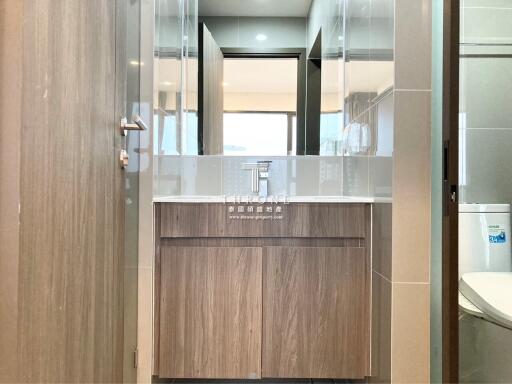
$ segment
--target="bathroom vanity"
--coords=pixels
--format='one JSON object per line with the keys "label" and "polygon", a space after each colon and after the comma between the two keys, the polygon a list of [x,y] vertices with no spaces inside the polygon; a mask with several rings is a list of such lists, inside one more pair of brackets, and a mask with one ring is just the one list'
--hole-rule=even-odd
{"label": "bathroom vanity", "polygon": [[360,201],[263,203],[179,200],[163,199],[155,203],[154,350],[154,375],[161,378],[233,379],[286,378],[329,378],[362,379],[370,375],[371,295],[371,202]]}
{"label": "bathroom vanity", "polygon": [[[141,299],[139,314],[140,378],[153,373],[156,383],[175,379],[222,379],[290,379],[364,379],[371,376],[381,383],[391,381],[391,203],[394,163],[395,70],[394,1],[386,0],[371,8],[357,1],[298,0],[283,1],[277,9],[273,1],[189,0],[160,0],[155,12],[153,136],[147,141],[153,143],[148,159],[153,164],[147,175],[153,182],[147,192],[153,198],[155,226],[149,225],[151,212],[144,215],[140,249],[155,240],[155,263],[144,253],[139,298],[153,297],[152,309]],[[290,200],[263,204],[224,200],[223,195],[261,197],[289,196]],[[378,26],[379,41],[371,40],[368,25]],[[153,320],[152,341],[144,325]],[[147,355],[153,346],[153,360]]]}

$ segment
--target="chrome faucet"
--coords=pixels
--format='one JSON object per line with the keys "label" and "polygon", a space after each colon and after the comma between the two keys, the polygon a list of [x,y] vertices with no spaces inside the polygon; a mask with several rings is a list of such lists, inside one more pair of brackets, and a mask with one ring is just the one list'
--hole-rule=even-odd
{"label": "chrome faucet", "polygon": [[268,197],[269,188],[268,187],[269,169],[272,162],[270,161],[258,161],[255,163],[244,163],[241,169],[251,171],[251,191],[254,193],[258,193],[259,198],[264,198]]}

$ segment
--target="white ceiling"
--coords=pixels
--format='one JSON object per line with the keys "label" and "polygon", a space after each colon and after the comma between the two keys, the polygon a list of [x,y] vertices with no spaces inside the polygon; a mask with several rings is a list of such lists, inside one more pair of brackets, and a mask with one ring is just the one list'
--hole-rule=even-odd
{"label": "white ceiling", "polygon": [[229,16],[252,17],[307,17],[308,15],[312,0],[199,0],[199,16]]}

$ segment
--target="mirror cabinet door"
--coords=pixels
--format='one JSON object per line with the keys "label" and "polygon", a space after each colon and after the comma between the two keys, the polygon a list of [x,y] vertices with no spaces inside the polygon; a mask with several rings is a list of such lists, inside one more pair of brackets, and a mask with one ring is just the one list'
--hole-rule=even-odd
{"label": "mirror cabinet door", "polygon": [[389,119],[389,105],[381,113],[379,105],[389,103],[393,87],[393,49],[394,41],[393,0],[310,0],[285,2],[278,8],[253,0],[158,0],[155,54],[155,153],[159,155],[288,156],[303,155],[338,156],[359,156],[390,155],[392,142]]}

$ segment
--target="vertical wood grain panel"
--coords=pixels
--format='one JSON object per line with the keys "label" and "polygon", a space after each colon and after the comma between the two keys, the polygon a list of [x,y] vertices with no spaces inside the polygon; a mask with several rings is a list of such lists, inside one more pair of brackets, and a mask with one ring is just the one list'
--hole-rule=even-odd
{"label": "vertical wood grain panel", "polygon": [[[114,228],[113,273],[112,280],[114,284],[118,284],[113,291],[113,312],[114,316],[113,333],[113,379],[117,382],[123,381],[127,382],[134,376],[133,357],[133,350],[125,350],[132,346],[124,343],[130,339],[125,337],[125,330],[131,322],[136,322],[138,318],[130,318],[125,315],[125,294],[124,290],[125,278],[125,236],[126,231],[125,220],[125,182],[124,171],[118,166],[115,155],[123,148],[127,148],[126,138],[114,131],[114,157],[113,161],[114,177],[113,191],[114,205]],[[115,122],[126,116],[128,77],[127,65],[128,61],[127,44],[127,31],[128,25],[127,2],[123,0],[111,0],[115,5],[115,80],[115,95],[114,116]],[[141,27],[138,23],[133,22],[131,28]],[[139,159],[131,159],[131,161]]]}
{"label": "vertical wood grain panel", "polygon": [[263,377],[276,378],[364,378],[367,370],[368,342],[367,296],[366,281],[365,252],[364,248],[315,248],[269,247],[264,250],[263,300],[264,304],[262,360]]}
{"label": "vertical wood grain panel", "polygon": [[200,111],[199,115],[200,123],[200,128],[203,138],[203,154],[208,155],[223,155],[223,130],[224,108],[224,91],[223,87],[224,69],[224,57],[222,52],[207,27],[203,23],[200,26],[200,86],[199,91],[201,94]]}
{"label": "vertical wood grain panel", "polygon": [[168,247],[161,249],[161,283],[159,376],[169,378],[219,378],[230,379],[260,377],[261,371],[262,269],[262,248],[195,248]]}
{"label": "vertical wood grain panel", "polygon": [[19,208],[20,182],[19,178],[21,117],[22,52],[23,0],[0,0],[0,50],[2,54],[0,58],[0,324],[2,325],[0,335],[0,382],[12,383],[16,381],[17,375],[16,348],[17,348],[18,278],[19,246]]}
{"label": "vertical wood grain panel", "polygon": [[117,167],[114,138],[117,133],[118,121],[116,114],[116,1],[107,0],[69,1],[26,0],[24,4],[23,115],[21,162],[21,213],[19,296],[18,353],[21,382],[113,382],[119,380],[119,327],[119,317],[115,312],[119,310],[122,281],[119,260],[121,236],[113,227],[123,221],[117,200],[120,173],[115,171]]}
{"label": "vertical wood grain panel", "polygon": [[154,210],[154,248],[155,252],[154,269],[154,281],[153,290],[154,294],[153,303],[153,361],[152,374],[157,376],[159,375],[160,349],[160,305],[161,275],[161,253],[162,247],[160,235],[162,204],[156,204]]}
{"label": "vertical wood grain panel", "polygon": [[[229,237],[276,238],[291,237],[314,238],[364,238],[369,234],[366,222],[368,204],[351,204],[301,203],[281,204],[282,214],[282,219],[272,220],[246,220],[229,218],[234,214],[228,212],[229,206],[236,207],[240,205],[245,207],[251,204],[215,203],[211,204],[197,203],[160,203],[156,205],[161,206],[160,231],[160,236],[168,238],[199,237]],[[264,204],[263,209],[270,207],[275,210],[277,204]],[[260,204],[252,203],[254,209]],[[258,216],[266,215],[254,213]]]}
{"label": "vertical wood grain panel", "polygon": [[198,204],[157,204],[159,211],[160,231],[158,234],[162,237],[208,237],[208,204]]}

